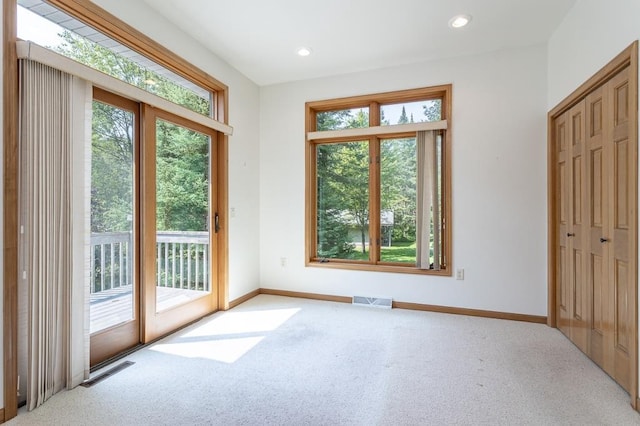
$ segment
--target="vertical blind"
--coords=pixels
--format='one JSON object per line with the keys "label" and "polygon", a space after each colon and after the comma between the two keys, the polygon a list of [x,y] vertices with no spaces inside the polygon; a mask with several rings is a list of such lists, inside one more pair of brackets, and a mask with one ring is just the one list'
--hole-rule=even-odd
{"label": "vertical blind", "polygon": [[26,397],[28,410],[34,409],[63,388],[75,386],[88,377],[88,305],[85,287],[88,282],[84,247],[88,234],[83,187],[78,181],[84,182],[85,162],[84,146],[86,140],[86,102],[91,96],[90,86],[85,82],[53,68],[28,60],[20,60],[20,125],[19,129],[20,159],[20,182],[19,203],[21,229],[20,246],[20,267],[22,275],[19,285],[19,309],[26,326],[20,327],[26,333],[18,338],[25,345],[26,365],[19,366],[19,370],[26,370]]}
{"label": "vertical blind", "polygon": [[[417,195],[417,268],[441,270],[441,243],[441,228],[440,224],[441,218],[438,184],[438,174],[439,170],[437,150],[437,140],[436,131],[418,131],[416,143],[418,170]],[[430,261],[430,253],[433,249],[433,265]]]}

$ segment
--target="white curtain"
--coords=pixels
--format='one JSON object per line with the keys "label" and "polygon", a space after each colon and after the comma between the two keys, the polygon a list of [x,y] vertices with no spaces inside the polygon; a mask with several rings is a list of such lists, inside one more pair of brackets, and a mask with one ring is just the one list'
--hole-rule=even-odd
{"label": "white curtain", "polygon": [[20,67],[20,255],[21,281],[19,285],[19,309],[26,324],[19,329],[25,329],[25,334],[18,337],[27,359],[19,359],[19,370],[26,372],[26,398],[29,411],[36,408],[58,391],[76,386],[89,376],[88,293],[85,289],[88,282],[88,199],[86,189],[87,157],[85,146],[90,144],[90,113],[91,92],[89,84],[62,72],[30,60],[20,60]]}
{"label": "white curtain", "polygon": [[[441,248],[440,205],[438,197],[438,163],[436,131],[418,131],[416,142],[418,176],[417,189],[417,268],[440,270],[440,262]],[[430,252],[433,248],[433,265],[430,261]],[[433,222],[433,231],[430,230]],[[433,244],[430,240],[433,235]]]}

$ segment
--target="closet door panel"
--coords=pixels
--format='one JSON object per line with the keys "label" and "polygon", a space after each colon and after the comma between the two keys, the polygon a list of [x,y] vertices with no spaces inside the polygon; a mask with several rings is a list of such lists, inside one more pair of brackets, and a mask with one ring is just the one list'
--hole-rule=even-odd
{"label": "closet door panel", "polygon": [[605,247],[600,240],[607,226],[607,207],[608,203],[606,190],[607,184],[607,154],[603,146],[606,104],[608,100],[604,97],[603,88],[598,88],[585,98],[586,112],[586,125],[587,135],[586,140],[588,161],[587,170],[587,200],[588,216],[587,223],[588,233],[586,245],[588,254],[589,263],[587,267],[587,283],[591,297],[590,309],[592,317],[590,324],[589,343],[588,353],[597,364],[604,368],[605,362],[605,351],[610,314],[610,298],[606,288],[605,279],[608,263],[606,258]]}
{"label": "closet door panel", "polygon": [[590,314],[589,304],[590,296],[590,287],[586,278],[585,245],[586,240],[585,229],[585,220],[587,213],[585,202],[587,198],[585,159],[585,103],[581,102],[569,110],[569,137],[571,149],[570,218],[569,230],[570,240],[572,269],[570,273],[571,281],[571,339],[584,353],[588,352],[588,341]]}
{"label": "closet door panel", "polygon": [[558,150],[557,154],[558,180],[559,184],[558,193],[558,201],[559,243],[558,258],[556,298],[557,302],[557,327],[570,338],[571,298],[570,271],[571,267],[570,254],[571,254],[569,230],[570,204],[569,200],[570,194],[569,185],[571,180],[569,175],[570,167],[567,161],[569,154],[569,144],[567,120],[568,112],[555,121],[555,130]]}
{"label": "closet door panel", "polygon": [[612,107],[612,135],[610,140],[612,155],[612,185],[611,236],[610,249],[612,253],[612,269],[609,276],[612,283],[611,289],[613,301],[612,347],[611,348],[614,367],[613,377],[628,391],[631,385],[630,374],[631,370],[630,353],[631,335],[633,316],[631,312],[630,299],[633,295],[629,253],[633,251],[629,244],[633,237],[630,233],[630,226],[632,219],[632,210],[631,178],[630,171],[633,167],[634,155],[632,155],[629,137],[629,114],[630,108],[628,67],[614,77],[607,85]]}

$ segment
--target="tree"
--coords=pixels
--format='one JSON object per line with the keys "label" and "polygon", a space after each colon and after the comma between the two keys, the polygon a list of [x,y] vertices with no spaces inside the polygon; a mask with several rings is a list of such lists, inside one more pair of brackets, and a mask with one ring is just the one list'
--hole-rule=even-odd
{"label": "tree", "polygon": [[209,141],[207,136],[164,121],[159,121],[157,125],[156,172],[157,177],[156,192],[156,226],[158,230],[173,231],[202,231],[207,229],[208,218],[209,158]]}
{"label": "tree", "polygon": [[350,110],[342,110],[340,111],[336,111],[322,112],[317,114],[316,121],[316,130],[319,131],[335,130],[344,128],[346,124],[345,124],[350,117]]}
{"label": "tree", "polygon": [[342,214],[339,196],[336,192],[332,190],[330,183],[333,176],[331,172],[332,166],[334,162],[334,150],[329,149],[325,149],[325,146],[319,146],[317,150],[317,168],[318,172],[317,183],[317,256],[324,258],[346,258],[353,250],[353,244],[350,243],[348,234],[349,228],[348,224]]}
{"label": "tree", "polygon": [[[353,246],[348,239],[348,224],[355,224],[359,231],[362,253],[366,253],[366,244],[369,219],[369,197],[368,193],[369,163],[368,144],[364,142],[350,142],[346,143],[322,145],[318,147],[317,156],[318,160],[318,229],[320,246],[324,246],[320,236],[344,237],[345,241],[335,241],[334,249],[336,256],[348,254],[353,250]],[[353,114],[348,110],[325,112],[318,115],[318,129],[326,130],[337,128],[360,128],[369,126],[369,115],[367,110],[360,110]],[[331,229],[321,228],[331,225]]]}
{"label": "tree", "polygon": [[401,114],[400,116],[397,124],[405,124],[409,122],[406,112],[405,106],[403,106],[402,109]]}
{"label": "tree", "polygon": [[[160,121],[157,126],[157,154],[156,158],[157,180],[156,192],[157,202],[157,230],[206,230],[208,221],[209,145],[208,137],[172,124]],[[93,232],[114,232],[130,230],[133,211],[132,195],[134,142],[133,137],[133,114],[118,108],[94,101],[93,116],[91,224]],[[57,49],[62,54],[135,86],[143,88],[159,96],[208,116],[211,103],[195,93],[156,73],[145,69],[138,64],[101,46],[65,30],[60,36],[65,40]]]}
{"label": "tree", "polygon": [[[353,249],[353,245],[348,241],[348,226],[353,223],[359,228],[361,238],[362,252],[366,253],[366,233],[369,218],[368,171],[369,164],[368,147],[367,142],[349,142],[343,143],[321,145],[317,147],[318,168],[318,220],[319,238],[323,233],[327,236],[337,236],[346,237],[345,241],[335,241],[333,250],[338,254],[347,254]],[[332,229],[322,229],[328,225],[332,225]]]}
{"label": "tree", "polygon": [[381,143],[381,210],[386,211],[394,211],[393,241],[415,241],[416,165],[416,144],[414,138],[398,139],[386,140]]}
{"label": "tree", "polygon": [[386,125],[390,125],[390,123],[388,119],[387,120],[385,116],[385,112],[384,108],[381,108],[380,111],[380,121],[381,125],[385,126]]}
{"label": "tree", "polygon": [[[317,162],[318,196],[317,207],[318,229],[318,256],[347,258],[353,249],[348,239],[347,226],[358,228],[363,253],[366,253],[366,240],[369,223],[369,146],[367,141],[317,145]],[[416,240],[416,195],[417,163],[415,138],[383,139],[380,146],[380,210],[394,212],[393,241],[413,242]],[[317,115],[317,130],[326,130],[368,127],[369,119],[367,110],[345,110],[339,111],[322,112]],[[427,121],[441,120],[441,100],[433,100],[423,103],[423,113]],[[403,105],[397,124],[404,124],[414,122],[413,114],[409,117]],[[381,122],[384,126],[389,124],[381,108]]]}
{"label": "tree", "polygon": [[90,41],[65,29],[59,36],[64,40],[56,49],[60,53],[127,83],[145,90],[204,115],[209,115],[211,104],[207,99],[201,97],[196,93],[157,73],[146,69],[137,63],[104,47]]}
{"label": "tree", "polygon": [[442,101],[439,99],[435,100],[427,101],[423,107],[423,112],[427,119],[427,121],[438,121],[442,119],[442,111],[441,113]]}
{"label": "tree", "polygon": [[133,141],[132,137],[133,121],[133,114],[118,108],[97,101],[93,104],[92,137],[92,152],[91,173],[92,177],[91,200],[91,222],[92,232],[123,232],[131,229],[133,164]]}

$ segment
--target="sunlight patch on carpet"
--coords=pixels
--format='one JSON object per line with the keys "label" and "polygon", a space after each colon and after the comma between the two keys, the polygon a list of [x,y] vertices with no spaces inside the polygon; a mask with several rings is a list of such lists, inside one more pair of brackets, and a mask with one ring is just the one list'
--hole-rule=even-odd
{"label": "sunlight patch on carpet", "polygon": [[149,349],[167,354],[188,358],[202,358],[231,364],[235,362],[257,345],[260,341],[264,339],[264,335],[257,337],[235,338],[230,338],[219,340],[204,340],[184,342],[164,343],[155,345]]}
{"label": "sunlight patch on carpet", "polygon": [[226,312],[203,324],[196,328],[189,331],[182,336],[184,337],[217,336],[224,335],[236,335],[246,333],[266,332],[276,330],[300,310],[299,308],[281,309],[232,312]]}
{"label": "sunlight patch on carpet", "polygon": [[187,331],[178,334],[167,340],[152,346],[150,350],[188,358],[203,358],[228,363],[234,363],[266,337],[265,333],[275,330],[301,310],[298,308],[233,312],[225,312]]}

